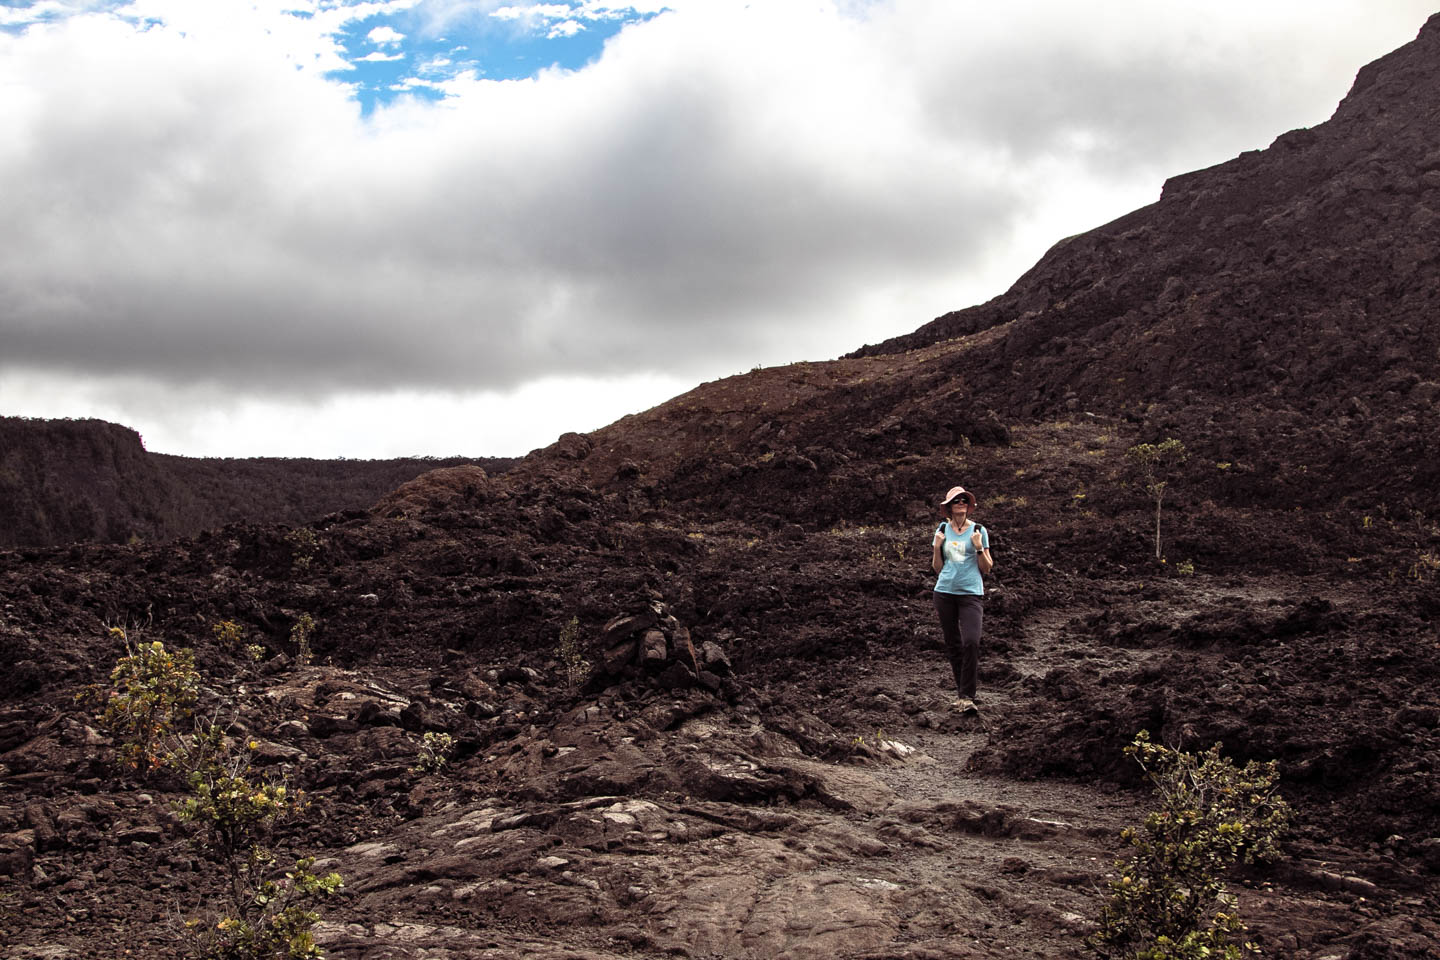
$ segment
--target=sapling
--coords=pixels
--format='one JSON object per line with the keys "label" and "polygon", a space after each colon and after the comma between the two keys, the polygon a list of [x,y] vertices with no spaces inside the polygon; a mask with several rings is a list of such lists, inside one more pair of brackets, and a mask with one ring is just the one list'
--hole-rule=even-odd
{"label": "sapling", "polygon": [[237,652],[244,646],[243,642],[244,630],[240,624],[229,620],[223,620],[212,625],[212,632],[218,644],[228,652]]}
{"label": "sapling", "polygon": [[592,664],[584,657],[580,639],[578,617],[572,617],[561,629],[558,640],[558,653],[566,671],[568,685],[573,689],[584,683],[589,676]]}
{"label": "sapling", "polygon": [[291,531],[285,538],[292,547],[292,566],[296,571],[304,572],[309,569],[319,546],[319,540],[315,532],[309,528],[301,527]]}
{"label": "sapling", "polygon": [[1161,544],[1161,525],[1162,509],[1170,470],[1187,460],[1188,454],[1182,442],[1174,438],[1167,438],[1159,444],[1142,443],[1131,447],[1127,450],[1127,455],[1140,471],[1147,491],[1155,501],[1155,555],[1157,560],[1163,560]]}

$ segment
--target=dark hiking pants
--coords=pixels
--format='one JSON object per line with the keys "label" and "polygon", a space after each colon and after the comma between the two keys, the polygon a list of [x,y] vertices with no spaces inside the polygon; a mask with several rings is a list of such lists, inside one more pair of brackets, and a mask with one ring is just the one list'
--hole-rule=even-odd
{"label": "dark hiking pants", "polygon": [[979,645],[983,623],[983,597],[976,595],[959,595],[933,592],[934,602],[939,618],[946,651],[953,670],[957,689],[961,697],[973,698],[976,693]]}

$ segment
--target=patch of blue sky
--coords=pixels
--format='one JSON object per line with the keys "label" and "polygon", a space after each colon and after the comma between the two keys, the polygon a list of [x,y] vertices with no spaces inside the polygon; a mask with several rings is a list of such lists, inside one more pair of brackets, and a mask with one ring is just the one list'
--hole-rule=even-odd
{"label": "patch of blue sky", "polygon": [[332,78],[350,85],[365,114],[405,94],[435,100],[445,97],[444,82],[458,76],[471,75],[493,80],[530,78],[549,68],[576,70],[599,57],[606,41],[631,24],[652,18],[657,13],[589,1],[498,6],[494,2],[448,8],[441,18],[423,1],[410,8],[384,11],[353,19],[335,38],[351,68],[331,73]]}
{"label": "patch of blue sky", "polygon": [[[498,80],[530,78],[549,68],[578,70],[599,56],[606,41],[630,25],[657,16],[666,6],[655,0],[561,0],[293,0],[287,5],[272,5],[269,12],[311,21],[321,14],[335,29],[329,40],[350,67],[329,73],[330,79],[348,85],[365,114],[403,95],[442,100],[446,80],[471,75]],[[0,0],[0,30],[18,34],[29,26],[103,11],[144,27],[163,22],[165,4],[137,4],[130,0]]]}
{"label": "patch of blue sky", "polygon": [[17,33],[34,24],[44,23],[62,19],[77,12],[77,4],[56,0],[0,0],[0,30],[12,33]]}

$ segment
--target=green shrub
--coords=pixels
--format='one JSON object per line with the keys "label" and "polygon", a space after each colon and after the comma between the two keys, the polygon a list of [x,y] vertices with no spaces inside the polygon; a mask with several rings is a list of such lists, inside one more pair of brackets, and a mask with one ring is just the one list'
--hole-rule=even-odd
{"label": "green shrub", "polygon": [[1289,806],[1276,795],[1276,764],[1251,761],[1241,770],[1220,755],[1219,743],[1197,756],[1152,743],[1144,730],[1124,752],[1136,759],[1153,785],[1161,807],[1147,816],[1139,828],[1127,828],[1120,836],[1133,849],[1129,860],[1117,863],[1118,876],[1109,883],[1110,897],[1100,913],[1099,928],[1086,942],[1101,957],[1117,960],[1235,960],[1256,953],[1254,945],[1243,940],[1246,929],[1236,913],[1236,899],[1225,891],[1224,874],[1240,858],[1250,862],[1278,857],[1276,842],[1289,820]]}
{"label": "green shrub", "polygon": [[291,531],[285,538],[291,547],[292,557],[292,566],[296,571],[303,572],[307,571],[311,565],[319,546],[319,540],[315,532],[309,528],[301,527]]}
{"label": "green shrub", "polygon": [[338,873],[319,876],[312,872],[313,860],[301,858],[280,882],[266,876],[275,859],[264,845],[277,824],[305,809],[304,798],[281,783],[268,782],[251,775],[251,744],[236,748],[214,724],[198,730],[183,758],[189,767],[190,796],[176,805],[180,820],[198,825],[195,846],[225,871],[228,889],[221,915],[213,922],[191,921],[203,957],[219,960],[249,960],[321,957],[309,931],[320,918],[312,904],[344,885]]}
{"label": "green shrub", "polygon": [[303,613],[292,625],[290,632],[290,638],[297,648],[296,661],[301,664],[308,664],[312,657],[310,641],[316,625],[309,613]]}
{"label": "green shrub", "polygon": [[212,631],[217,643],[226,651],[234,653],[240,651],[243,646],[243,627],[234,621],[224,620],[213,624]]}
{"label": "green shrub", "polygon": [[446,766],[455,745],[454,739],[449,733],[433,732],[426,732],[423,737],[416,764],[411,771],[415,773],[438,773]]}
{"label": "green shrub", "polygon": [[193,920],[189,925],[197,936],[200,957],[210,960],[300,960],[323,957],[324,953],[315,942],[311,930],[321,917],[312,905],[342,887],[344,882],[337,872],[320,876],[313,872],[314,858],[301,858],[281,881],[264,880],[256,887],[251,901],[252,911],[248,918],[231,915],[222,916],[212,924]]}
{"label": "green shrub", "polygon": [[168,651],[160,641],[132,643],[124,628],[111,627],[108,634],[123,641],[127,651],[111,672],[108,684],[93,686],[78,697],[96,706],[98,723],[117,743],[117,764],[146,778],[164,766],[171,757],[166,743],[176,735],[176,725],[191,716],[198,698],[200,678],[194,666],[193,654],[188,650]]}

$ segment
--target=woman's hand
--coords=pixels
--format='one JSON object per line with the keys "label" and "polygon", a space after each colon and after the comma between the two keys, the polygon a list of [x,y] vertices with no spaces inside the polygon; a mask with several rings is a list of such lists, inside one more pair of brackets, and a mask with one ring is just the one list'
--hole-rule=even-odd
{"label": "woman's hand", "polygon": [[980,529],[977,525],[972,532],[971,540],[974,551],[978,554],[983,548],[983,537]]}
{"label": "woman's hand", "polygon": [[937,530],[933,539],[932,546],[937,547],[942,546],[945,540],[945,534],[943,530]]}

